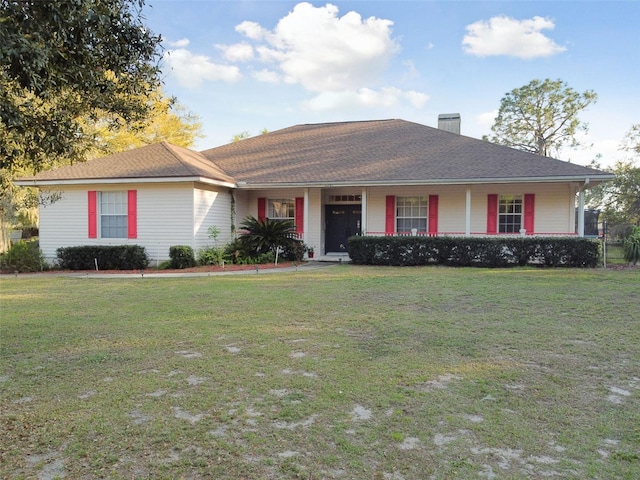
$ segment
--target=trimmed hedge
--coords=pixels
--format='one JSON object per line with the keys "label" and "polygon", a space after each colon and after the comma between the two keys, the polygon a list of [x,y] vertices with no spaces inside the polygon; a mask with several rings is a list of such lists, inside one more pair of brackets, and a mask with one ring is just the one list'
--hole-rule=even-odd
{"label": "trimmed hedge", "polygon": [[176,269],[181,269],[195,267],[197,264],[193,248],[189,246],[180,245],[176,246],[171,246],[169,250],[169,254],[170,260],[169,268]]}
{"label": "trimmed hedge", "polygon": [[349,253],[352,263],[357,264],[400,266],[411,266],[435,264],[453,266],[497,267],[520,266],[531,264],[555,267],[561,266],[572,267],[597,267],[600,249],[598,241],[584,238],[568,237],[524,237],[505,238],[501,237],[395,236],[382,237],[354,236],[349,238]]}
{"label": "trimmed hedge", "polygon": [[60,268],[70,270],[95,270],[97,260],[98,270],[133,270],[146,268],[149,263],[145,248],[137,245],[119,245],[117,246],[87,246],[65,247],[57,249],[58,264]]}

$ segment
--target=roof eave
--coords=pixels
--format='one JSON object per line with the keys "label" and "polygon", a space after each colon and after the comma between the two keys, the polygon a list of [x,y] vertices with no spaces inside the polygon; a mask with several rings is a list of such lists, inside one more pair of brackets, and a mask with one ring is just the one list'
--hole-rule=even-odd
{"label": "roof eave", "polygon": [[230,188],[235,188],[236,184],[233,182],[218,180],[200,176],[184,176],[180,177],[130,177],[71,179],[51,179],[47,180],[29,179],[15,180],[14,184],[19,186],[28,187],[50,187],[72,185],[85,185],[87,184],[98,185],[154,183],[174,183],[195,182]]}
{"label": "roof eave", "polygon": [[386,187],[393,186],[446,185],[491,184],[534,183],[586,183],[592,186],[614,179],[616,175],[604,174],[602,175],[594,175],[539,177],[481,178],[442,179],[420,180],[380,180],[321,182],[283,182],[263,183],[237,182],[237,188],[251,190],[277,188],[325,188],[348,187],[368,187],[375,186]]}

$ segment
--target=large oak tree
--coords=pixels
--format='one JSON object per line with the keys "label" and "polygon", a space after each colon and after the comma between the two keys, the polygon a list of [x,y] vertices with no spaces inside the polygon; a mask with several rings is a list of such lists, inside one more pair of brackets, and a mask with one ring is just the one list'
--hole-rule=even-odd
{"label": "large oak tree", "polygon": [[145,0],[0,0],[0,140],[0,168],[12,174],[18,170],[35,172],[45,169],[60,160],[65,162],[82,160],[91,140],[82,127],[82,119],[94,118],[106,112],[113,119],[131,123],[145,119],[151,107],[146,100],[146,95],[159,87],[160,37],[153,34],[146,26],[141,11]]}

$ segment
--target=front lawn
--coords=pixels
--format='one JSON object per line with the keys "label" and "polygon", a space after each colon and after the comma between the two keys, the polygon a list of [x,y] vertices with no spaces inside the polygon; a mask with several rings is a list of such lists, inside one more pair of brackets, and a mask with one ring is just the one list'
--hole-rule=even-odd
{"label": "front lawn", "polygon": [[342,265],[307,272],[192,278],[75,278],[44,275],[0,279],[0,478],[227,479],[309,479],[610,478],[633,479],[640,470],[640,270],[564,269],[458,269],[438,267],[377,268]]}

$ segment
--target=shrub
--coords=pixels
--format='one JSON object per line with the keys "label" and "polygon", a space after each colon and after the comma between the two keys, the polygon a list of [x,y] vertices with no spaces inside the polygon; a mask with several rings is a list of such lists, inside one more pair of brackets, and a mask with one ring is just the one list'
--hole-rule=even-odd
{"label": "shrub", "polygon": [[193,248],[189,246],[180,245],[178,246],[171,246],[169,250],[170,264],[170,268],[177,269],[191,268],[196,266],[196,260],[194,254]]}
{"label": "shrub", "polygon": [[37,242],[31,242],[20,241],[13,244],[7,252],[0,256],[0,268],[3,270],[9,270],[21,272],[29,272],[40,271],[48,268],[43,254]]}
{"label": "shrub", "polygon": [[225,247],[225,256],[230,259],[232,263],[237,264],[242,263],[241,260],[250,256],[245,250],[245,245],[237,238],[228,243]]}
{"label": "shrub", "polygon": [[284,259],[289,261],[298,262],[302,261],[307,248],[302,241],[297,241],[290,245],[284,247],[282,252],[279,257],[280,259]]}
{"label": "shrub", "polygon": [[635,265],[640,259],[640,227],[635,227],[632,232],[625,240],[623,246],[624,252],[624,256],[625,260]]}
{"label": "shrub", "polygon": [[296,238],[295,226],[292,220],[282,221],[270,219],[259,220],[254,217],[248,216],[239,227],[246,232],[239,237],[238,240],[242,251],[248,255],[254,257],[263,253],[270,252],[275,253],[276,248],[280,247],[284,250],[286,258],[295,259],[297,254],[301,259],[304,254],[304,249],[303,242]]}
{"label": "shrub", "polygon": [[198,264],[203,266],[208,265],[221,265],[226,262],[229,262],[229,259],[226,253],[224,248],[218,247],[205,247],[198,250],[197,256]]}
{"label": "shrub", "polygon": [[63,269],[74,270],[92,270],[96,269],[96,263],[99,270],[130,270],[143,269],[147,267],[149,263],[145,248],[138,245],[111,245],[107,246],[86,246],[64,247],[57,249],[57,254],[59,267]]}
{"label": "shrub", "polygon": [[437,264],[455,266],[501,267],[531,264],[540,264],[545,266],[596,267],[599,256],[599,243],[594,240],[582,238],[563,238],[517,237],[512,238],[490,237],[417,237],[410,236],[388,237],[376,237],[357,236],[349,238],[349,254],[353,263],[379,265],[418,265]]}

